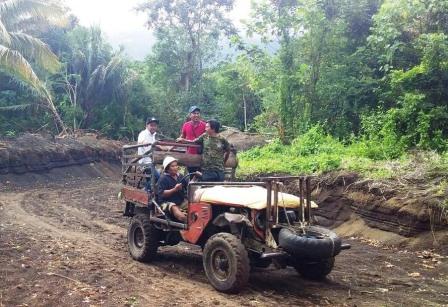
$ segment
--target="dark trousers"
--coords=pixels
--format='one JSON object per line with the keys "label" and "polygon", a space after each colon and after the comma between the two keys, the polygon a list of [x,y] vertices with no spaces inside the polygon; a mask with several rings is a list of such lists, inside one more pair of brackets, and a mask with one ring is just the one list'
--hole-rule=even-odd
{"label": "dark trousers", "polygon": [[224,171],[212,170],[203,170],[202,173],[201,181],[208,182],[220,182],[224,181]]}
{"label": "dark trousers", "polygon": [[193,173],[197,171],[200,171],[200,167],[187,167],[188,174],[189,173]]}
{"label": "dark trousers", "polygon": [[[146,168],[144,171],[144,173],[151,176],[146,178],[145,189],[146,191],[151,192],[152,192],[151,181],[152,171],[151,173],[151,168]],[[154,177],[154,182],[157,183],[160,177],[159,171],[155,170]]]}

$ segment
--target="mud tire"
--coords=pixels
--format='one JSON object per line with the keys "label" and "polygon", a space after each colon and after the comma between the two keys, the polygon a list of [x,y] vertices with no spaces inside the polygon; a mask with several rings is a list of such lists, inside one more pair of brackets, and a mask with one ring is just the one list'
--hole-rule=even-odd
{"label": "mud tire", "polygon": [[239,239],[233,235],[228,233],[219,233],[212,236],[206,243],[203,253],[203,264],[206,275],[209,281],[216,290],[227,293],[238,293],[247,284],[250,273],[250,263],[247,251]]}
{"label": "mud tire", "polygon": [[333,257],[340,253],[342,241],[333,231],[319,226],[306,226],[304,229],[305,234],[298,234],[287,228],[281,229],[279,235],[279,244],[281,247],[295,258],[306,259],[328,259]]}
{"label": "mud tire", "polygon": [[150,221],[149,216],[142,214],[138,214],[132,218],[129,224],[127,238],[128,236],[128,248],[131,256],[134,259],[141,262],[149,262],[155,259],[159,245],[160,230],[156,229]]}
{"label": "mud tire", "polygon": [[307,279],[314,280],[322,280],[332,271],[336,258],[332,257],[327,259],[313,260],[302,261],[295,263],[294,267],[299,274],[303,277]]}

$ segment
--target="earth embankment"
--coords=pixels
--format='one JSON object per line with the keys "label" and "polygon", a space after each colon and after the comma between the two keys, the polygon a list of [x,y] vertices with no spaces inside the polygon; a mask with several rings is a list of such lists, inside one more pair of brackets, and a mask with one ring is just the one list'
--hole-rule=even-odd
{"label": "earth embankment", "polygon": [[94,134],[88,134],[78,137],[70,137],[60,138],[48,135],[32,134],[24,134],[16,139],[10,140],[0,140],[0,175],[13,174],[19,174],[43,172],[58,168],[87,164],[93,162],[105,161],[110,162],[119,162],[121,151],[121,142],[109,140],[101,138]]}
{"label": "earth embankment", "polygon": [[[434,233],[431,229],[430,205],[435,199],[412,194],[414,201],[397,189],[388,190],[374,182],[365,181],[352,174],[328,174],[313,181],[313,197],[320,206],[316,214],[317,222],[336,229],[352,247],[337,257],[335,268],[324,282],[315,282],[302,279],[292,268],[277,270],[273,267],[254,270],[247,288],[237,296],[218,293],[208,284],[202,265],[201,249],[185,244],[161,248],[158,260],[150,264],[144,264],[133,261],[128,253],[126,245],[127,218],[122,216],[123,204],[117,197],[121,184],[119,158],[121,143],[99,139],[95,136],[86,136],[80,139],[60,140],[45,137],[34,146],[40,152],[28,161],[30,148],[21,147],[36,141],[24,138],[20,146],[1,145],[10,152],[13,148],[18,154],[9,161],[0,178],[0,306],[44,306],[53,305],[76,306],[170,306],[174,305],[197,306],[271,306],[279,303],[292,306],[403,306],[443,306],[448,299],[448,253],[441,247],[433,248],[434,235],[442,234],[445,221],[441,219]],[[407,204],[413,208],[418,202],[420,210],[401,209],[401,205]],[[298,188],[293,181],[287,188],[292,193]],[[414,244],[417,240],[431,242],[431,245]],[[407,215],[399,210],[413,213]]]}
{"label": "earth embankment", "polygon": [[[434,192],[434,187],[439,179],[404,183],[391,180],[376,181],[360,178],[357,174],[344,172],[334,172],[317,178],[313,181],[314,185],[313,196],[319,205],[315,213],[316,219],[319,224],[336,229],[339,233],[344,235],[369,237],[393,245],[414,245],[426,248],[440,248],[448,252],[448,212],[444,211],[442,205],[448,198],[447,194]],[[291,191],[297,190],[293,184],[289,186]]]}

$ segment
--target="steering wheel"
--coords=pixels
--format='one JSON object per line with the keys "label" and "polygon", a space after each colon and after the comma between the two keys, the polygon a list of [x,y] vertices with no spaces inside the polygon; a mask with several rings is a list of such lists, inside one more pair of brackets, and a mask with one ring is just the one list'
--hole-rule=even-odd
{"label": "steering wheel", "polygon": [[190,180],[190,178],[192,175],[196,175],[196,172],[191,172],[193,173],[189,173],[183,176],[179,182],[180,183],[182,183],[184,180],[186,184],[185,187],[183,184],[183,191],[185,195],[187,192],[187,187]]}

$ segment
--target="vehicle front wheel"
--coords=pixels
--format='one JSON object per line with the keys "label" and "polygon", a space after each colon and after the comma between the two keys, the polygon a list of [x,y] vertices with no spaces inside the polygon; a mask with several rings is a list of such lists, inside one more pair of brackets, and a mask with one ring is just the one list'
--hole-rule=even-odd
{"label": "vehicle front wheel", "polygon": [[335,259],[333,256],[332,258],[315,260],[310,260],[297,262],[294,267],[299,274],[305,278],[312,280],[321,280],[325,278],[332,270],[334,265]]}
{"label": "vehicle front wheel", "polygon": [[142,214],[138,214],[131,219],[128,229],[128,245],[129,251],[133,259],[142,262],[148,262],[153,260],[156,256],[157,251],[159,244],[160,230],[156,229],[150,221],[149,216]]}
{"label": "vehicle front wheel", "polygon": [[219,233],[212,236],[206,243],[203,253],[203,263],[205,272],[208,279],[212,286],[219,291],[229,293],[237,293],[247,284],[250,272],[250,264],[248,254],[244,246],[238,238],[231,234],[227,233]]}

